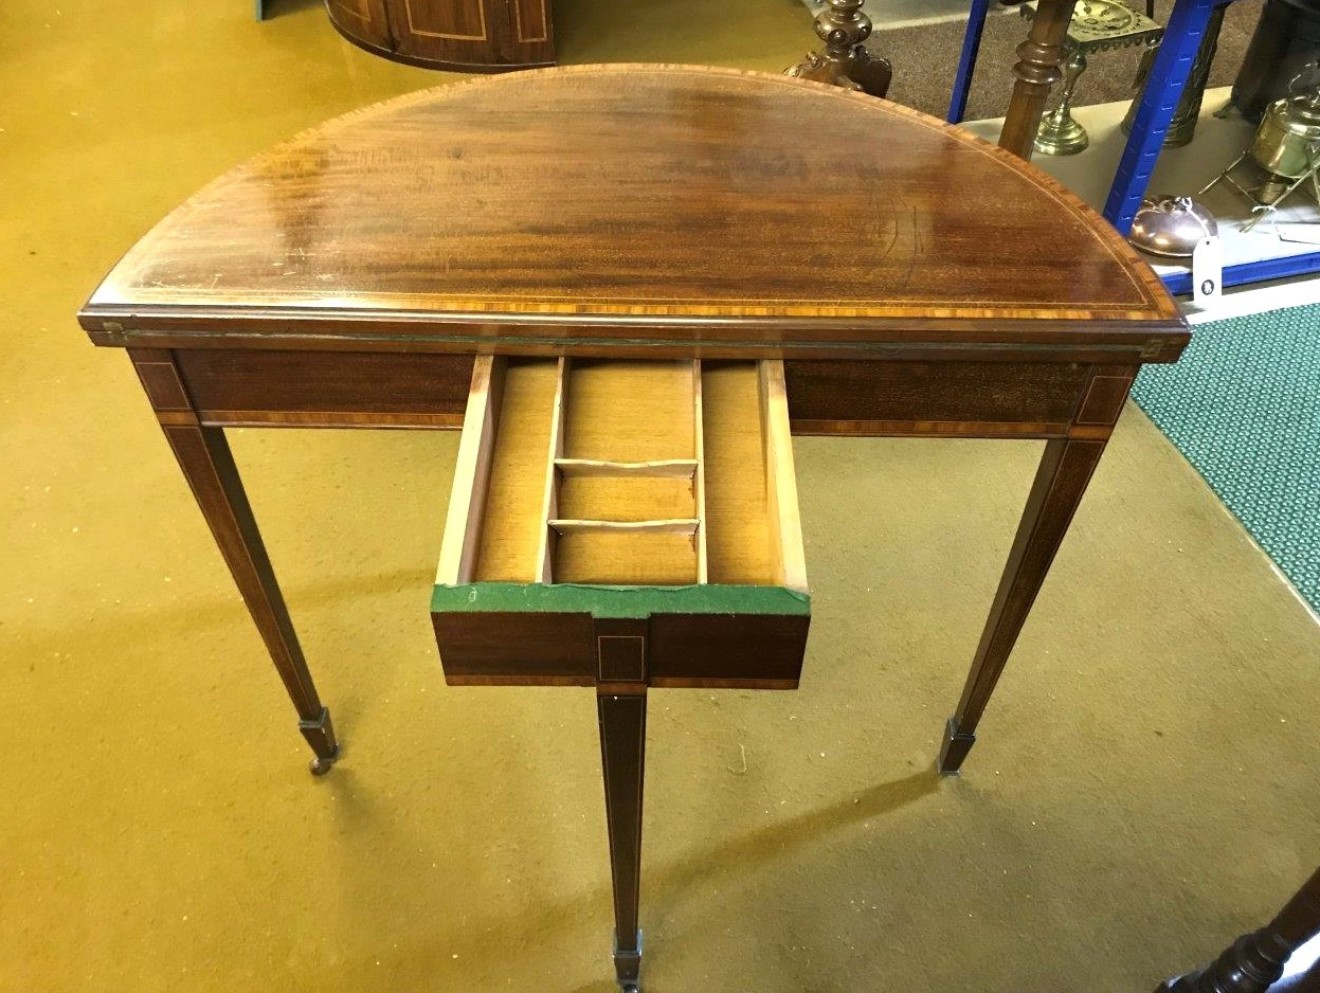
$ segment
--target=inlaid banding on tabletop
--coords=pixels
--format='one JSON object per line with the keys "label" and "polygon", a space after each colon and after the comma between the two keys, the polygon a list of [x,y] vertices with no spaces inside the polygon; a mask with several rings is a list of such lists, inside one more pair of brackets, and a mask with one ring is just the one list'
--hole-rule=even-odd
{"label": "inlaid banding on tabletop", "polygon": [[[650,319],[657,327],[750,327],[758,322],[799,318],[833,323],[847,337],[880,340],[901,329],[878,322],[905,321],[909,331],[938,331],[941,320],[986,325],[980,343],[1044,340],[1111,320],[1177,336],[1181,323],[1169,297],[1134,251],[1073,194],[1006,153],[919,114],[802,81],[718,69],[648,66],[600,66],[527,73],[449,86],[370,107],[312,129],[222,177],[165,220],[117,266],[83,312],[88,323],[130,311],[133,331],[160,330],[170,316],[195,307],[226,308],[226,325],[235,331],[284,314],[299,325],[338,334],[405,309],[468,326],[473,337],[501,337],[494,325],[529,317],[562,324],[580,316]],[[619,342],[631,336],[621,327],[597,332]],[[1040,253],[1040,244],[1067,244],[1067,253]],[[510,107],[518,107],[517,126],[505,123]],[[436,338],[454,333],[436,321]],[[842,165],[834,149],[851,151]]]}

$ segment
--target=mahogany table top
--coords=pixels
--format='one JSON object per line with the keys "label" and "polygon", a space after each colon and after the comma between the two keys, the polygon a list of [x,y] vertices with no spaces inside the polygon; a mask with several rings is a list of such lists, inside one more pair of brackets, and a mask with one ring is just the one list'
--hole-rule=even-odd
{"label": "mahogany table top", "polygon": [[1177,309],[1151,270],[1099,215],[1031,165],[934,119],[875,98],[786,77],[698,67],[614,64],[525,72],[438,87],[371,106],[316,127],[228,172],[171,213],[118,263],[80,314],[83,325],[100,344],[237,344],[263,337],[319,348],[339,339],[404,341],[441,348],[494,340],[537,344],[611,340],[690,346],[743,344],[858,354],[898,342],[1010,346],[1140,346],[1142,360],[1173,360],[1188,338]]}

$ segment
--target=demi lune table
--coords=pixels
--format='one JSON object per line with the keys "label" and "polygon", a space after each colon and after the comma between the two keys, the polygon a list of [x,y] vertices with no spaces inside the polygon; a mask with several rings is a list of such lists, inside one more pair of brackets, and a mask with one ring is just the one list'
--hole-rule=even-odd
{"label": "demi lune table", "polygon": [[781,361],[788,422],[797,434],[1043,439],[1048,442],[963,692],[945,731],[938,767],[956,773],[974,742],[976,727],[1142,363],[1175,361],[1189,339],[1186,325],[1153,272],[1095,212],[1032,166],[934,119],[859,93],[799,79],[718,69],[648,65],[552,69],[476,80],[409,95],[327,122],[229,172],[176,209],[118,263],[79,314],[96,344],[124,347],[291,697],[320,773],[339,755],[331,719],[315,688],[224,436],[227,426],[461,428],[476,356]]}

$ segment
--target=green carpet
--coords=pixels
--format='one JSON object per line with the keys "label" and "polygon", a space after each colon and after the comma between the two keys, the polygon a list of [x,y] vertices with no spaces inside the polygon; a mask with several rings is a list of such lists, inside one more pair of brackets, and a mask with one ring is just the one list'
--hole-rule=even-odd
{"label": "green carpet", "polygon": [[1201,324],[1194,329],[1192,342],[1180,362],[1171,366],[1146,366],[1136,381],[1133,397],[1195,467],[1314,609],[1320,610],[1320,304]]}

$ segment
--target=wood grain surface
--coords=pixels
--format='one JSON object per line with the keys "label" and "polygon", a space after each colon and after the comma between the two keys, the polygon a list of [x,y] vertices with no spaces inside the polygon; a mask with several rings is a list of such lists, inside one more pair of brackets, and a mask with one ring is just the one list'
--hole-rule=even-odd
{"label": "wood grain surface", "polygon": [[[680,359],[693,370],[721,360],[783,360],[780,426],[801,433],[1050,439],[964,693],[947,729],[940,767],[957,770],[1141,363],[1175,361],[1190,335],[1156,276],[1097,214],[1025,162],[934,120],[866,96],[800,80],[726,70],[655,66],[597,66],[498,77],[410,95],[322,125],[232,171],[176,209],[123,258],[79,315],[94,343],[124,346],[268,646],[323,771],[338,753],[334,733],[304,664],[221,428],[234,425],[448,427],[485,418],[494,439],[501,396],[465,393],[474,365],[543,381],[529,396],[547,425],[511,463],[529,477],[518,502],[536,505],[535,532],[508,543],[508,576],[531,583],[552,557],[546,484],[560,458],[594,461],[617,483],[633,485],[640,461],[692,462],[696,519],[719,517],[722,496],[700,467],[737,456],[745,439],[712,437],[711,450],[563,451],[553,441],[568,417],[555,385],[567,367],[590,371],[592,359]],[[796,686],[809,617],[787,609],[774,629],[763,609],[669,616],[651,629],[646,672],[651,686]],[[590,615],[558,613],[552,634],[528,625],[533,614],[434,614],[450,682],[597,684]],[[720,381],[696,374],[682,436],[720,411]],[[468,575],[477,559],[497,560],[474,539],[441,565],[445,575]],[[473,449],[458,460],[470,495],[497,465]],[[454,518],[487,532],[482,503],[468,500]],[[604,395],[597,406],[618,420],[639,404]],[[709,579],[722,576],[718,544],[710,546]],[[766,511],[741,515],[755,522],[785,512],[767,499]]]}
{"label": "wood grain surface", "polygon": [[647,65],[575,67],[480,79],[413,94],[330,121],[229,172],[169,215],[117,265],[81,313],[82,324],[100,344],[289,341],[391,340],[524,352],[539,345],[760,343],[787,349],[850,343],[854,353],[899,340],[1042,344],[1141,340],[1148,358],[1171,360],[1187,338],[1176,308],[1149,268],[1099,216],[1032,166],[931,118],[873,98],[806,81],[731,70]]}
{"label": "wood grain surface", "polygon": [[332,24],[347,40],[376,55],[402,63],[437,69],[468,72],[492,72],[554,64],[553,27],[549,0],[336,0],[326,0],[326,10]]}

